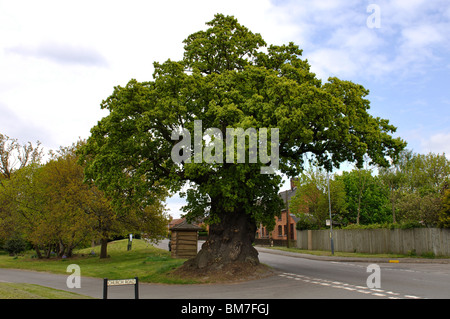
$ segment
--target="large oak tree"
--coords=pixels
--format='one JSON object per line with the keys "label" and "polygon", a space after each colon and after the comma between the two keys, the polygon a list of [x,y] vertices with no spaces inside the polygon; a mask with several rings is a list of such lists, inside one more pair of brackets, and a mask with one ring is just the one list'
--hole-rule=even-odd
{"label": "large oak tree", "polygon": [[[153,80],[145,82],[131,80],[125,87],[117,86],[111,96],[102,102],[101,107],[110,111],[91,131],[91,135],[81,153],[86,165],[86,176],[114,198],[116,209],[125,209],[134,203],[152,202],[152,196],[166,190],[177,192],[187,183],[185,210],[189,219],[203,217],[210,222],[210,235],[196,258],[188,263],[196,268],[212,268],[238,262],[258,264],[258,252],[252,247],[257,221],[270,226],[284,204],[278,195],[282,173],[295,177],[302,171],[305,153],[313,154],[320,165],[329,170],[346,160],[361,165],[365,154],[375,163],[387,166],[389,158],[394,158],[405,145],[401,139],[391,137],[396,128],[386,120],[369,115],[368,91],[363,86],[331,77],[325,85],[311,72],[308,62],[301,58],[302,50],[293,43],[267,46],[260,34],[251,32],[233,17],[218,14],[208,24],[209,28],[188,36],[184,43],[185,54],[182,60],[154,64]],[[256,163],[228,163],[192,160],[180,163],[172,159],[170,152],[179,141],[172,139],[172,132],[185,128],[194,136],[194,120],[201,120],[203,129],[216,128],[222,133],[203,141],[204,147],[222,137],[225,146],[226,128],[279,129],[278,149],[279,155],[279,167],[274,174],[261,174],[261,166],[267,165],[258,159]],[[195,147],[183,149],[194,159]],[[224,146],[222,159],[228,150]]]}

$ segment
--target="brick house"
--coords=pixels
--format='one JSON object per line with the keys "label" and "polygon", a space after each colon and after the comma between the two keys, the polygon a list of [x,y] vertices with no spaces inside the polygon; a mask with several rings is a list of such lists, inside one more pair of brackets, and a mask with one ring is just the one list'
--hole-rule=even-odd
{"label": "brick house", "polygon": [[[279,216],[275,216],[275,226],[273,231],[269,232],[264,226],[260,225],[257,230],[256,234],[256,238],[270,238],[276,240],[287,240],[288,231],[287,227],[288,227],[286,220],[287,216],[286,211],[286,207],[288,208],[289,202],[296,192],[296,186],[295,188],[292,178],[291,180],[291,188],[292,189],[280,192],[279,195],[282,199],[285,204],[285,208],[281,211]],[[290,240],[297,240],[296,227],[296,223],[300,220],[289,211],[289,236]]]}

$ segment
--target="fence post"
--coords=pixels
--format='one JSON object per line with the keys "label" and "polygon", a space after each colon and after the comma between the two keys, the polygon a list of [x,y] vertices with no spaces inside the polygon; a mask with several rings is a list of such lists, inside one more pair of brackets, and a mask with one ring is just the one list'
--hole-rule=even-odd
{"label": "fence post", "polygon": [[108,282],[107,278],[104,278],[103,287],[103,299],[107,299],[107,292],[108,286],[107,282]]}
{"label": "fence post", "polygon": [[313,249],[312,234],[312,230],[307,230],[307,234],[308,242],[307,240],[308,245],[307,243],[307,248],[308,250],[312,250]]}

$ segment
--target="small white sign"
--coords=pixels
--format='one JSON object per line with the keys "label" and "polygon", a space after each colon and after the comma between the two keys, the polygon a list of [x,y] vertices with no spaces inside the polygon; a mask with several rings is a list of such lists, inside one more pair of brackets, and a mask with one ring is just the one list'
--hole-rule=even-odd
{"label": "small white sign", "polygon": [[132,285],[136,284],[136,279],[123,279],[119,280],[108,280],[107,283],[108,286],[127,285]]}
{"label": "small white sign", "polygon": [[331,225],[331,221],[332,220],[328,219],[326,221],[326,226],[330,226]]}

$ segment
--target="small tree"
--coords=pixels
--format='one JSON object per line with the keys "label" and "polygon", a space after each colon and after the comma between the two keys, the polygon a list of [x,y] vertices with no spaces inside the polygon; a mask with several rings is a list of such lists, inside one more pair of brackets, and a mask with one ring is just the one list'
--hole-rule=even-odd
{"label": "small tree", "polygon": [[[319,168],[313,168],[311,167],[299,176],[294,182],[297,188],[295,195],[292,198],[289,206],[292,213],[303,220],[305,218],[312,228],[311,224],[315,223],[315,229],[319,229],[325,227],[325,222],[329,217],[328,189],[326,172]],[[342,221],[347,214],[347,208],[345,186],[342,180],[330,178],[330,194],[332,214],[334,221]]]}
{"label": "small tree", "polygon": [[370,170],[363,170],[355,169],[349,172],[344,172],[335,178],[344,182],[345,187],[347,207],[348,213],[345,217],[345,224],[349,223],[364,224],[390,222],[392,219],[390,215],[389,204],[389,193],[387,187],[385,187],[378,176],[373,176]]}
{"label": "small tree", "polygon": [[447,189],[444,194],[442,201],[442,207],[441,211],[439,215],[439,226],[445,228],[450,228],[450,189]]}
{"label": "small tree", "polygon": [[[39,163],[41,160],[43,155],[43,151],[40,146],[41,144],[38,140],[35,147],[31,142],[29,142],[23,145],[20,144],[17,139],[11,138],[8,136],[0,133],[0,175],[7,179],[10,179],[12,174],[17,170],[22,168],[32,163]],[[0,186],[1,184],[1,178],[0,180]]]}

